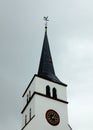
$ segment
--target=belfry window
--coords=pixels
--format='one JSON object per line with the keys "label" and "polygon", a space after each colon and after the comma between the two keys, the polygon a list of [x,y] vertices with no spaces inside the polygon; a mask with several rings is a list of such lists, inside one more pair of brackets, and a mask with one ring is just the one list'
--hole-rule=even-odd
{"label": "belfry window", "polygon": [[49,98],[50,96],[50,88],[47,84],[46,89],[46,94]]}
{"label": "belfry window", "polygon": [[27,93],[27,104],[29,100],[29,95]]}
{"label": "belfry window", "polygon": [[53,98],[56,99],[57,99],[57,92],[56,88],[53,88],[52,93],[53,91]]}
{"label": "belfry window", "polygon": [[29,100],[31,97],[31,91],[29,91]]}
{"label": "belfry window", "polygon": [[31,109],[30,107],[29,114],[29,120],[31,120]]}

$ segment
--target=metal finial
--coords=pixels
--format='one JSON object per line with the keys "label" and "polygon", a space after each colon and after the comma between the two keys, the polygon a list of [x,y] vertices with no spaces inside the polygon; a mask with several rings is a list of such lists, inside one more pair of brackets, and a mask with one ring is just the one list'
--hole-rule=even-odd
{"label": "metal finial", "polygon": [[46,17],[44,17],[45,23],[45,28],[47,28],[47,24],[49,20],[48,21],[48,16]]}

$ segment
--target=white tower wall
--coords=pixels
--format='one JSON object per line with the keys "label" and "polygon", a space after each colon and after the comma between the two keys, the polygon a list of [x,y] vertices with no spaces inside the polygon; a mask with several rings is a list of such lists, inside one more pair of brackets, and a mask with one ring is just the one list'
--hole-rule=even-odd
{"label": "white tower wall", "polygon": [[[23,99],[24,103],[24,107],[26,106],[22,114],[22,128],[25,130],[37,129],[39,130],[43,129],[48,130],[46,129],[51,130],[49,129],[54,128],[56,130],[69,130],[68,123],[68,118],[67,107],[67,103],[62,102],[54,99],[52,97],[52,89],[55,87],[57,91],[57,99],[59,99],[63,101],[67,101],[66,92],[66,87],[63,86],[53,82],[43,79],[39,77],[35,76],[24,96]],[[51,126],[47,121],[45,117],[45,114],[47,110],[52,109],[58,112],[60,116],[60,122],[58,126]],[[46,86],[49,85],[51,92],[51,98],[47,97],[46,94]],[[27,93],[28,95],[30,90],[31,92],[31,100],[28,104],[26,107],[27,101]],[[29,115],[29,111],[31,108],[31,118],[33,118],[30,122]],[[27,124],[25,127],[25,115],[27,115]]]}

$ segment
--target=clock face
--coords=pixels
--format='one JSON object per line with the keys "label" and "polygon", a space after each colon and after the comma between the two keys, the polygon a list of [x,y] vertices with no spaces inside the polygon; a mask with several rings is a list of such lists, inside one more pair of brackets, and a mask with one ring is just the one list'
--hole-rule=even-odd
{"label": "clock face", "polygon": [[60,120],[60,118],[57,112],[51,109],[47,111],[46,114],[46,119],[48,122],[49,123],[52,125],[54,125],[54,126],[59,124]]}

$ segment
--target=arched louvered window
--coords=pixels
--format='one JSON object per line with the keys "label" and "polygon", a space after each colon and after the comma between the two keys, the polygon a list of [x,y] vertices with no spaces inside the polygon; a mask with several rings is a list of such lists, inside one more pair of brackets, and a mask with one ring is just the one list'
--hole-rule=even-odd
{"label": "arched louvered window", "polygon": [[29,95],[27,93],[27,104],[29,100]]}
{"label": "arched louvered window", "polygon": [[29,100],[31,97],[31,91],[29,91]]}
{"label": "arched louvered window", "polygon": [[52,90],[53,94],[53,98],[56,99],[57,99],[57,92],[56,88],[53,88],[53,92]]}
{"label": "arched louvered window", "polygon": [[29,114],[29,120],[31,120],[31,109],[30,107]]}
{"label": "arched louvered window", "polygon": [[50,96],[50,88],[47,84],[46,89],[46,94],[49,98]]}

